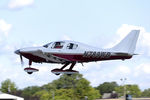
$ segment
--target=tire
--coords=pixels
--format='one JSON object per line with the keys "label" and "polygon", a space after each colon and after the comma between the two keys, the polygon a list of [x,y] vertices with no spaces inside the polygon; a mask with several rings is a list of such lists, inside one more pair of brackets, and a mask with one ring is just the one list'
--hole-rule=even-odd
{"label": "tire", "polygon": [[27,72],[28,74],[32,74],[34,72]]}
{"label": "tire", "polygon": [[59,72],[58,74],[54,74],[58,76],[59,75],[61,74]]}

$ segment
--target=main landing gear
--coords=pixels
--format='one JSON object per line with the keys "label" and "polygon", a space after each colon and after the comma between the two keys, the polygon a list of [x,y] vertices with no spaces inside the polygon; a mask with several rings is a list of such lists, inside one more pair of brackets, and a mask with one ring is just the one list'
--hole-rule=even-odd
{"label": "main landing gear", "polygon": [[71,75],[79,72],[75,70],[72,70],[76,63],[76,62],[71,63],[71,65],[69,69],[64,70],[62,70],[70,64],[70,62],[66,63],[63,67],[62,65],[62,68],[59,69],[57,68],[50,71],[56,75],[64,74]]}
{"label": "main landing gear", "polygon": [[34,72],[40,71],[39,70],[35,68],[31,68],[30,66],[32,65],[32,61],[30,59],[29,61],[29,67],[25,68],[24,67],[24,71],[28,73],[28,74],[32,74]]}

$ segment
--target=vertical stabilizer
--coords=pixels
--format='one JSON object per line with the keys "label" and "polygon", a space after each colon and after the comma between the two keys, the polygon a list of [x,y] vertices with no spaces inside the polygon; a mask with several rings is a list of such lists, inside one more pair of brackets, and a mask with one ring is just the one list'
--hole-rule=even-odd
{"label": "vertical stabilizer", "polygon": [[136,46],[137,40],[139,36],[140,30],[132,30],[121,42],[112,48],[113,51],[117,52],[121,52],[125,53],[134,54],[134,53]]}

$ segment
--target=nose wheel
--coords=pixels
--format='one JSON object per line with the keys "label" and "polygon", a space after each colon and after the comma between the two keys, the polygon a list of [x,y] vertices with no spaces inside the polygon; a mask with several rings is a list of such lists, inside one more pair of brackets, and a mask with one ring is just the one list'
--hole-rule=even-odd
{"label": "nose wheel", "polygon": [[29,74],[32,74],[34,72],[40,71],[39,70],[35,68],[28,67],[23,70]]}
{"label": "nose wheel", "polygon": [[34,72],[40,71],[39,70],[35,68],[31,68],[30,66],[32,65],[32,61],[30,59],[29,61],[29,67],[25,68],[24,67],[24,71],[28,73],[28,74],[32,74]]}
{"label": "nose wheel", "polygon": [[27,72],[28,74],[32,74],[34,72]]}

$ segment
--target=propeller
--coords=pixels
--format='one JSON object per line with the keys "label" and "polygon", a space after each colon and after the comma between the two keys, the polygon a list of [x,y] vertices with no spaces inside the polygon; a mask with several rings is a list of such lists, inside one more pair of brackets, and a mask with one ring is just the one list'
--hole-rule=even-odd
{"label": "propeller", "polygon": [[20,56],[21,66],[23,67],[24,66],[23,55],[21,53],[21,49],[19,49],[18,46],[19,45],[20,48],[22,48],[23,44],[17,44],[14,46],[14,51],[15,49],[14,53]]}
{"label": "propeller", "polygon": [[22,55],[20,54],[21,65],[23,66],[24,64]]}
{"label": "propeller", "polygon": [[21,54],[19,49],[14,52],[20,56],[21,65],[23,66],[24,65],[23,58]]}

